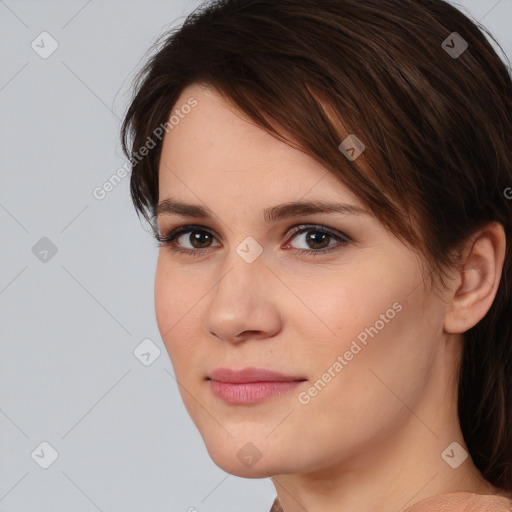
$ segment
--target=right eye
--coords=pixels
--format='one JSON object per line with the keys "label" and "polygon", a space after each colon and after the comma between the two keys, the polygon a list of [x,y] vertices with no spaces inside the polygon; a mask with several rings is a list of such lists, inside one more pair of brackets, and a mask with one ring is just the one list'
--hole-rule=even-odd
{"label": "right eye", "polygon": [[[156,237],[159,243],[159,247],[165,247],[174,252],[198,255],[205,249],[212,247],[211,242],[214,238],[213,234],[199,226],[182,226]],[[188,242],[190,244],[190,248],[184,247],[182,246]]]}

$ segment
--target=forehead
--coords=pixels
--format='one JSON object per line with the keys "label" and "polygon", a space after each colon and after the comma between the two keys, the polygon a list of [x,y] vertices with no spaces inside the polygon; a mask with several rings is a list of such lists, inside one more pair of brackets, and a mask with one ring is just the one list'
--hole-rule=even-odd
{"label": "forehead", "polygon": [[[262,201],[273,203],[284,199],[293,200],[315,196],[333,200],[342,198],[355,204],[362,205],[359,199],[348,188],[335,178],[315,159],[279,140],[258,126],[214,91],[194,83],[183,91],[173,108],[173,113],[178,114],[180,120],[164,137],[159,170],[160,200],[171,191],[173,196],[178,196],[184,200],[196,200],[203,194],[209,195],[222,193],[225,198],[238,197],[246,206],[254,202],[260,206]],[[181,107],[194,101],[198,103],[191,109]]]}

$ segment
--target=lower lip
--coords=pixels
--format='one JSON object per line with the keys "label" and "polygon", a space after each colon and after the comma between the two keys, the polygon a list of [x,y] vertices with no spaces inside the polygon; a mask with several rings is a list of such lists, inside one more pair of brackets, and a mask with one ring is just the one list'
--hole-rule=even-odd
{"label": "lower lip", "polygon": [[302,384],[302,381],[282,382],[265,382],[243,383],[236,384],[210,380],[210,386],[214,395],[226,402],[232,404],[251,404],[261,402],[274,396],[285,393],[293,389]]}

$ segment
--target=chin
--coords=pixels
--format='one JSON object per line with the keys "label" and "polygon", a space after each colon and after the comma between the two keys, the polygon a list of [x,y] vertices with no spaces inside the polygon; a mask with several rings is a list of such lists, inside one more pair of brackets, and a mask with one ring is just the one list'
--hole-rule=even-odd
{"label": "chin", "polygon": [[250,442],[240,442],[230,437],[230,441],[221,442],[217,439],[210,442],[205,443],[206,448],[213,462],[221,469],[230,474],[240,477],[257,479],[266,478],[278,474],[289,472],[290,468],[284,466],[283,462],[287,459],[282,455],[276,454],[275,450],[270,451],[271,447],[259,449],[257,445]]}
{"label": "chin", "polygon": [[251,467],[230,456],[220,457],[210,455],[213,461],[217,466],[227,473],[241,478],[258,479],[267,478],[279,474],[293,472],[277,463],[275,463],[261,459],[254,463]]}

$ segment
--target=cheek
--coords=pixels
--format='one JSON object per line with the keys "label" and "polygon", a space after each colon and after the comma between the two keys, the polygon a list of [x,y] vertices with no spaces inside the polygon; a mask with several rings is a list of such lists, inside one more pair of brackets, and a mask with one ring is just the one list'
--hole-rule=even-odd
{"label": "cheek", "polygon": [[[322,426],[328,440],[342,438],[350,451],[371,439],[382,439],[411,416],[405,404],[415,409],[428,382],[435,353],[435,338],[438,334],[426,321],[433,306],[425,303],[424,291],[420,285],[412,294],[413,286],[408,286],[391,272],[385,284],[381,282],[376,289],[371,280],[346,280],[342,291],[334,291],[334,287],[327,289],[332,302],[317,296],[318,304],[322,304],[325,322],[336,332],[325,335],[327,329],[316,322],[317,334],[312,344],[305,344],[304,358],[309,361],[310,383],[301,398],[300,412],[304,415],[302,433],[304,443],[323,444],[318,439],[318,422],[327,417]],[[315,330],[312,326],[304,335],[312,334]]]}
{"label": "cheek", "polygon": [[317,354],[321,352],[341,354],[350,349],[353,340],[358,340],[362,345],[377,333],[389,331],[389,326],[400,321],[402,305],[400,301],[411,290],[395,274],[391,268],[372,268],[366,265],[364,269],[351,267],[350,272],[332,272],[328,275],[315,277],[314,281],[304,280],[295,289],[296,295],[302,298],[307,308],[302,305],[298,306],[294,316],[310,334],[316,333],[314,347]]}
{"label": "cheek", "polygon": [[191,329],[193,325],[197,329],[198,322],[197,313],[201,298],[205,292],[197,287],[192,286],[187,273],[175,268],[171,268],[165,262],[165,255],[159,255],[155,276],[154,297],[155,312],[158,328],[162,339],[171,359],[174,367],[177,362],[180,366],[185,364],[189,353],[194,345],[192,342],[194,334]]}
{"label": "cheek", "polygon": [[440,334],[431,323],[436,305],[427,301],[419,269],[412,260],[406,265],[382,265],[357,269],[333,279],[324,277],[315,280],[315,287],[304,281],[297,294],[307,298],[308,311],[303,308],[293,314],[303,339],[304,356],[310,363],[311,377],[335,383],[326,385],[349,400],[350,396],[357,400],[368,390],[368,399],[378,405],[380,393],[388,393],[393,401],[393,396],[378,379],[378,375],[397,391],[407,393],[411,381],[419,382],[428,375],[435,346],[435,340]]}
{"label": "cheek", "polygon": [[173,325],[177,320],[177,311],[176,309],[179,305],[176,295],[172,290],[176,288],[175,283],[173,283],[170,273],[163,264],[161,254],[159,254],[155,277],[154,294],[155,310],[156,318],[161,337],[165,341],[167,332],[171,329]]}

